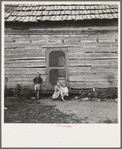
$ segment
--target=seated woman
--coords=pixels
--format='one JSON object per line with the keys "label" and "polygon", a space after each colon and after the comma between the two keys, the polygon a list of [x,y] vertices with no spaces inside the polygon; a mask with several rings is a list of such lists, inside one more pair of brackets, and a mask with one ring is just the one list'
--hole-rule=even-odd
{"label": "seated woman", "polygon": [[61,94],[63,95],[61,95],[64,100],[65,95],[66,96],[69,96],[69,92],[67,86],[66,88],[65,83],[63,83],[61,87]]}
{"label": "seated woman", "polygon": [[58,96],[59,98],[61,94],[61,98],[64,102],[65,101],[63,95],[60,82],[58,81],[57,80],[57,85],[55,85],[55,89],[53,94],[52,97],[54,99],[58,98]]}

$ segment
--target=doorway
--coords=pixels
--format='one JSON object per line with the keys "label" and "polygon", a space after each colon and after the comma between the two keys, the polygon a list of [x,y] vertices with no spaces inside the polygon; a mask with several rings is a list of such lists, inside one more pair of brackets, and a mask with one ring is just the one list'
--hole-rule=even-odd
{"label": "doorway", "polygon": [[52,49],[48,49],[47,52],[47,65],[46,69],[47,73],[46,79],[47,77],[47,89],[50,90],[54,90],[54,86],[56,85],[56,81],[60,81],[62,83],[66,83],[64,84],[68,85],[68,72],[67,68],[68,64],[67,54],[67,50],[63,49],[64,50],[60,50],[56,49],[57,50]]}

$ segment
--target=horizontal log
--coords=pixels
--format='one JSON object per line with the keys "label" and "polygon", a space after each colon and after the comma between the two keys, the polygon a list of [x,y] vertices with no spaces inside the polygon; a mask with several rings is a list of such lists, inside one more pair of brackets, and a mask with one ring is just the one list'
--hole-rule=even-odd
{"label": "horizontal log", "polygon": [[[25,82],[27,81],[23,82],[21,81],[19,82],[8,82],[8,88],[15,88],[17,85],[18,84],[22,86],[27,86],[34,90],[35,85],[33,81],[31,82]],[[46,82],[43,82],[41,85],[41,90],[43,91],[47,90],[46,86]]]}
{"label": "horizontal log", "polygon": [[77,42],[73,40],[70,40],[66,42],[59,41],[61,42],[54,41],[53,44],[52,43],[53,42],[45,41],[45,43],[39,43],[41,42],[37,43],[31,43],[33,42],[29,43],[21,43],[17,42],[19,43],[11,42],[5,42],[5,48],[12,47],[22,47],[33,46],[37,45],[35,46],[40,46],[41,47],[45,45],[50,45],[51,47],[51,43],[52,45],[58,44],[56,45],[68,45],[66,44],[73,45],[77,45],[77,44],[83,47],[89,47],[87,46],[94,47],[106,47],[110,46],[108,47],[116,46],[114,47],[118,46],[118,42],[81,42],[77,41]]}
{"label": "horizontal log", "polygon": [[[23,40],[23,39],[28,40],[34,40],[45,39],[49,39],[50,37],[55,38],[55,36],[50,35],[52,36],[49,35],[40,35],[42,34],[36,35],[16,35],[12,36],[14,35],[9,35],[5,34],[5,40],[9,39],[16,40],[20,40],[18,39]],[[62,36],[58,36],[56,37],[60,37]]]}
{"label": "horizontal log", "polygon": [[68,41],[70,42],[65,42],[60,44],[59,42],[59,45],[63,44],[64,46],[65,44],[69,45],[67,44],[72,45],[78,45],[83,47],[87,47],[91,46],[91,48],[96,47],[100,47],[98,48],[102,47],[106,47],[104,48],[109,47],[118,47],[118,43],[116,42],[80,42],[72,41]]}
{"label": "horizontal log", "polygon": [[46,34],[48,35],[39,34],[33,35],[34,34],[28,35],[23,35],[19,34],[13,35],[15,36],[8,34],[10,35],[6,34],[5,33],[5,38],[17,39],[21,38],[20,39],[24,38],[24,39],[28,38],[31,39],[29,38],[33,39],[38,38],[42,38],[42,37],[46,39],[51,37],[52,38],[60,38],[64,37],[65,38],[70,38],[68,37],[72,38],[77,37],[77,38],[81,38],[85,39],[86,38],[91,39],[91,37],[94,38],[98,37],[103,38],[107,38],[108,40],[108,37],[114,37],[118,35],[118,32],[113,31],[113,33],[111,30],[109,34],[109,32],[106,34],[99,34],[99,37],[96,33],[95,35],[93,34],[89,35],[87,34],[83,35],[85,34],[81,35],[83,34],[79,35],[69,34],[64,35],[66,34],[62,35],[60,34],[54,35],[53,34],[51,35]]}
{"label": "horizontal log", "polygon": [[39,59],[35,60],[27,60],[29,59],[25,60],[19,60],[17,59],[12,61],[8,60],[4,60],[4,64],[16,64],[14,63],[18,64],[29,63],[41,64],[39,63],[43,64],[46,64],[46,61],[44,60],[37,60]]}
{"label": "horizontal log", "polygon": [[6,29],[9,30],[13,30],[11,29],[18,30],[27,30],[25,29],[32,30],[47,30],[51,31],[49,30],[53,31],[62,30],[60,31],[65,30],[63,31],[67,30],[65,31],[70,30],[75,31],[77,26],[77,30],[82,30],[80,29],[87,30],[111,30],[109,29],[113,30],[118,29],[118,28],[117,24],[107,25],[107,26],[105,25],[106,23],[104,25],[102,24],[103,25],[93,26],[94,25],[90,26],[81,26],[81,23],[79,27],[78,23],[76,26],[71,26],[73,25],[69,26],[69,24],[67,29],[67,25],[65,26],[61,26],[57,25],[52,27],[53,26],[49,27],[45,27],[45,23],[43,27],[42,25],[40,29],[40,24],[34,24],[34,26],[32,25],[33,26],[29,26],[25,28],[25,26],[18,26],[18,24],[15,24],[17,25],[13,27],[13,25],[11,26],[7,26]]}
{"label": "horizontal log", "polygon": [[9,42],[12,43],[12,42],[17,43],[43,43],[41,44],[49,42],[50,43],[55,43],[62,42],[63,39],[63,42],[67,43],[68,42],[78,42],[85,43],[83,42],[88,43],[91,42],[89,43],[96,42],[116,42],[117,40],[117,38],[113,37],[115,38],[110,37],[112,38],[103,38],[105,39],[97,38],[88,38],[86,39],[74,37],[75,38],[68,37],[70,38],[60,38],[62,37],[58,38],[60,37],[56,38],[46,38],[40,37],[39,39],[39,37],[34,39],[32,38],[27,38],[23,39],[25,38],[17,39],[5,39],[5,43]]}
{"label": "horizontal log", "polygon": [[98,56],[100,57],[69,57],[69,60],[114,60],[112,59],[117,60],[118,58],[118,56],[113,57],[115,56],[107,57],[102,57]]}
{"label": "horizontal log", "polygon": [[51,49],[51,50],[55,49],[64,50],[68,50],[68,48],[72,47],[76,47],[78,45],[46,45],[48,46],[45,45],[41,47],[47,50]]}
{"label": "horizontal log", "polygon": [[102,34],[97,35],[99,34],[88,34],[74,35],[71,34],[67,35],[58,35],[60,36],[56,35],[52,35],[47,38],[50,38],[52,36],[54,38],[55,37],[56,38],[61,37],[65,39],[80,39],[83,40],[81,39],[86,40],[103,39],[107,39],[105,40],[112,39],[118,39],[118,32],[112,32],[114,33],[110,32],[112,33]]}
{"label": "horizontal log", "polygon": [[106,25],[106,21],[104,25],[102,23],[100,26],[100,24],[96,26],[94,26],[95,24],[93,25],[92,23],[92,26],[88,25],[89,26],[84,25],[82,27],[80,22],[79,26],[77,23],[76,26],[75,26],[70,25],[70,26],[67,24],[64,26],[61,25],[61,27],[59,24],[54,26],[48,27],[50,26],[46,27],[45,24],[45,22],[40,28],[40,24],[34,24],[33,26],[33,23],[31,27],[29,23],[29,26],[21,26],[21,23],[20,25],[16,24],[15,24],[14,28],[13,25],[6,26],[7,31],[8,30],[13,30],[11,29],[16,30],[27,30],[25,29],[32,30],[53,30],[51,31],[62,30],[60,31],[65,30],[76,30],[76,28],[77,26],[77,29],[90,30],[104,30],[102,29],[107,30],[113,29],[112,30],[118,29],[118,27],[116,23],[115,24],[115,21],[113,25],[113,21],[111,25],[110,26],[110,22],[109,20],[109,24]]}
{"label": "horizontal log", "polygon": [[39,43],[41,42],[37,43],[31,43],[33,42],[29,43],[21,43],[7,42],[5,43],[5,47],[6,49],[11,48],[25,48],[29,47],[33,48],[32,47],[34,48],[37,47],[35,48],[40,47],[40,48],[43,47],[48,46],[53,45],[51,46],[56,46],[60,45],[60,46],[68,44],[66,42],[65,44],[61,42],[57,42],[53,41],[55,42],[50,42],[46,41],[45,43]]}
{"label": "horizontal log", "polygon": [[64,40],[65,43],[68,40],[84,42],[84,41],[89,42],[95,42],[99,41],[100,42],[104,40],[104,41],[108,42],[113,41],[111,42],[118,40],[118,33],[116,32],[114,32],[110,34],[106,34],[92,35],[93,34],[89,35],[85,34],[87,35],[13,35],[15,36],[11,35],[5,35],[5,42],[30,42],[28,43],[33,42],[42,42],[40,41],[41,39],[43,43],[43,41],[55,41]]}
{"label": "horizontal log", "polygon": [[6,54],[17,54],[18,56],[18,53],[29,54],[30,53],[34,54],[35,53],[41,54],[45,54],[45,49],[40,48],[36,49],[38,48],[29,48],[31,49],[25,48],[17,48],[13,49],[5,49],[4,52]]}
{"label": "horizontal log", "polygon": [[105,68],[112,69],[117,69],[118,68],[118,64],[76,64],[78,63],[69,65],[71,67],[91,67],[91,69],[96,69],[103,68],[107,69]]}
{"label": "horizontal log", "polygon": [[[83,81],[98,81],[102,82],[109,81],[110,79],[111,73],[110,75],[103,74],[105,75],[98,76],[100,75],[93,75],[79,76],[69,76],[69,81],[73,82],[77,82],[80,81],[78,82]],[[118,79],[117,75],[114,75],[113,73],[113,78],[112,76],[111,80],[115,81],[115,80],[119,80]]]}
{"label": "horizontal log", "polygon": [[3,60],[8,61],[23,60],[45,60],[47,58],[45,57],[19,57],[17,58],[7,58]]}
{"label": "horizontal log", "polygon": [[24,63],[16,63],[18,62],[11,63],[7,64],[9,63],[5,64],[7,63],[4,64],[4,68],[19,68],[17,67],[22,68],[27,68],[25,67],[30,68],[34,68],[32,67],[39,68],[46,68],[46,63],[42,63],[41,61],[39,62],[34,62],[26,63],[28,62]]}
{"label": "horizontal log", "polygon": [[[28,75],[24,74],[25,75],[21,74],[22,75],[18,74],[9,74],[5,76],[8,77],[9,82],[15,82],[13,81],[18,82],[24,81],[25,82],[32,82],[35,77],[35,76],[33,73],[32,75],[26,74]],[[46,75],[41,75],[41,77],[44,83],[46,80]]]}
{"label": "horizontal log", "polygon": [[80,60],[69,60],[69,66],[75,66],[73,67],[80,65],[80,64],[83,65],[90,65],[99,64],[97,65],[102,64],[100,65],[108,64],[117,65],[118,63],[117,59],[114,59],[110,60],[112,59],[98,60],[82,60],[78,59]]}
{"label": "horizontal log", "polygon": [[69,72],[70,73],[71,73],[75,71],[78,72],[89,72],[93,73],[100,72],[118,72],[118,70],[117,69],[105,68],[92,69],[91,67],[70,67],[68,68]]}
{"label": "horizontal log", "polygon": [[[70,53],[69,55],[69,59],[71,60],[75,59],[73,60],[77,59],[86,60],[84,59],[90,60],[90,59],[94,60],[105,59],[117,58],[118,56],[118,54],[114,53],[83,53],[75,54],[77,53],[73,54],[75,53]],[[12,54],[5,54],[5,59],[9,59],[14,58],[23,59],[25,57],[29,58],[34,57],[36,58],[41,57],[46,57],[46,54],[38,53],[21,53],[19,54],[14,54],[16,55]]]}
{"label": "horizontal log", "polygon": [[[88,52],[90,48],[93,49],[98,49],[96,50],[100,49],[104,49],[105,50],[107,48],[116,48],[117,50],[118,46],[119,45],[112,45],[98,46],[99,47],[95,46],[91,46],[87,45],[89,46],[85,45],[87,46],[83,45],[85,46],[76,43],[72,44],[73,43],[65,44],[67,43],[63,44],[49,44],[49,42],[46,46],[46,44],[41,45],[35,44],[33,46],[31,45],[22,45],[24,46],[20,45],[16,45],[10,46],[10,45],[3,47],[6,49],[33,49],[31,50],[36,49],[40,49],[41,48],[46,49],[55,48],[53,49],[62,48],[60,49],[64,48],[62,49],[66,48],[70,50],[70,48],[76,48],[74,49],[78,48],[78,49],[82,47],[82,49],[85,48],[83,49],[88,49]],[[77,51],[76,53],[78,53]]]}
{"label": "horizontal log", "polygon": [[[107,57],[111,58],[116,57],[119,55],[115,53],[69,53],[69,58],[75,58],[73,57],[77,58],[76,57],[80,58],[78,57],[86,59],[84,58],[90,58],[90,56],[93,60],[93,58],[97,59],[95,58]],[[5,58],[10,58],[25,57],[46,57],[46,54],[44,53],[40,53],[42,52],[38,53],[36,53],[32,52],[34,53],[28,52],[30,53],[23,53],[25,52],[21,53],[16,52],[15,54],[10,54],[12,53],[8,54],[5,53]]]}
{"label": "horizontal log", "polygon": [[75,42],[86,43],[90,43],[103,42],[107,42],[105,43],[110,42],[108,43],[112,42],[115,42],[117,40],[115,38],[105,39],[98,39],[100,38],[96,39],[79,39],[75,38],[73,39],[64,39],[63,38],[64,42],[68,43],[66,42]]}
{"label": "horizontal log", "polygon": [[[68,48],[68,52],[71,53],[118,53],[118,47],[105,47],[107,48],[103,47],[98,47],[100,48],[96,47],[92,48],[93,47],[82,47],[82,46],[78,48],[77,49],[77,45],[76,47],[75,44],[73,48],[70,48],[70,46],[66,47],[62,47],[62,46],[60,47],[55,46],[57,47],[51,47],[55,49],[58,48],[62,49],[60,50],[64,49],[67,50]],[[43,49],[38,46],[36,48],[36,44],[34,48],[32,47],[19,47],[9,48],[5,48],[5,54],[11,54],[9,53],[13,54],[17,52],[21,52],[20,53],[22,52],[27,53],[31,52],[32,53],[44,53],[50,48],[46,47],[43,47]]]}
{"label": "horizontal log", "polygon": [[118,30],[116,26],[115,27],[103,28],[96,28],[98,29],[93,28],[95,29],[91,28],[93,29],[83,28],[85,27],[78,29],[79,28],[75,29],[77,28],[72,29],[68,28],[70,29],[61,29],[63,28],[59,29],[61,28],[55,29],[31,29],[27,30],[19,29],[15,30],[15,29],[13,30],[9,29],[5,29],[5,34],[15,35],[19,34],[20,35],[24,34],[23,35],[33,34],[34,35],[42,34],[45,35],[51,34],[55,35],[53,34],[62,34],[60,35],[65,34],[79,34],[77,35],[84,34],[101,34],[99,33],[105,34],[110,33],[114,31],[117,32]]}
{"label": "horizontal log", "polygon": [[11,58],[24,57],[33,57],[31,56],[36,57],[43,57],[47,56],[43,53],[19,53],[19,52],[15,54],[5,54],[5,58]]}
{"label": "horizontal log", "polygon": [[116,57],[119,55],[115,53],[69,53],[69,57],[94,57],[92,58],[96,57],[94,58],[99,57]]}
{"label": "horizontal log", "polygon": [[100,64],[102,65],[92,65],[91,68],[94,69],[101,69],[101,68],[105,69],[103,68],[108,69],[116,69],[114,70],[118,69],[118,64],[113,64],[115,65],[111,64],[102,64],[104,65]]}
{"label": "horizontal log", "polygon": [[72,88],[76,89],[85,88],[91,88],[95,87],[102,88],[114,87],[118,87],[118,85],[117,81],[112,82],[108,82],[104,81],[106,82],[96,81],[84,81],[80,82],[69,82],[69,87]]}
{"label": "horizontal log", "polygon": [[111,75],[118,76],[118,71],[114,71],[112,68],[113,71],[108,72],[110,71],[102,72],[101,70],[100,72],[90,71],[77,71],[79,70],[73,71],[69,71],[69,76],[84,76],[82,77],[86,76],[84,77],[90,77],[95,75],[96,77],[99,76],[100,78],[104,76],[110,76]]}
{"label": "horizontal log", "polygon": [[87,47],[82,47],[82,46],[78,48],[77,47],[73,47],[68,49],[69,53],[113,53],[118,52],[118,47],[98,47],[100,48],[96,47],[89,47],[91,46]]}
{"label": "horizontal log", "polygon": [[41,74],[46,74],[46,68],[5,68],[4,70],[4,74],[7,74],[5,75],[10,74],[36,74],[34,73],[39,72]]}
{"label": "horizontal log", "polygon": [[69,53],[117,53],[118,51],[118,47],[105,47],[107,48],[103,47],[98,47],[100,48],[96,47],[93,47],[95,48],[88,46],[90,47],[78,47],[74,45],[72,48],[69,46],[65,47],[67,46],[63,46],[55,47],[57,46],[49,47],[50,48],[46,47],[42,48],[38,46],[35,45],[35,47],[29,47],[31,46],[27,47],[11,47],[5,48],[5,54],[11,54],[9,53],[13,54],[19,51],[20,53],[22,52],[29,53],[27,52],[35,53],[39,53],[39,52],[43,53],[43,52],[45,53],[49,48],[68,49]]}
{"label": "horizontal log", "polygon": [[45,51],[44,47],[42,50],[42,47],[37,45],[36,47],[36,43],[34,47],[32,46],[25,46],[27,47],[23,46],[25,47],[21,46],[23,47],[16,46],[12,46],[4,47],[5,51],[11,50],[15,51],[14,50],[16,51],[17,50],[32,50],[33,51],[38,50],[36,51],[40,50],[41,52],[45,52]]}

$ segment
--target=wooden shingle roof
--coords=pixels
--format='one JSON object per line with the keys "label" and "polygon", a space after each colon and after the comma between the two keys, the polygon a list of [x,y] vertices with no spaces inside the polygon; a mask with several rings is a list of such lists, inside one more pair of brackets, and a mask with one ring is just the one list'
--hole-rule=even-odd
{"label": "wooden shingle roof", "polygon": [[80,20],[84,20],[101,19],[113,19],[118,18],[118,5],[83,5],[77,4],[73,5],[73,4],[65,5],[61,4],[53,5],[47,5],[29,4],[18,4],[16,5],[5,5],[5,11],[4,16],[5,22],[29,22],[48,21],[59,21],[73,20],[75,21]]}

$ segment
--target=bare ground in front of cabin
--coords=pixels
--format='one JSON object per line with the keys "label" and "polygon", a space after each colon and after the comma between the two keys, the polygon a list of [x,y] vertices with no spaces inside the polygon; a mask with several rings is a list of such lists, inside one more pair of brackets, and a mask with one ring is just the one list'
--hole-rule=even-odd
{"label": "bare ground in front of cabin", "polygon": [[116,123],[118,122],[117,118],[118,104],[115,102],[111,102],[110,100],[97,102],[99,101],[83,101],[80,99],[75,99],[71,97],[65,102],[61,101],[60,99],[54,100],[52,100],[49,96],[47,97],[42,97],[41,99],[37,100],[20,100],[13,98],[9,98],[5,99],[5,107],[8,108],[4,110],[4,122],[7,123]]}
{"label": "bare ground in front of cabin", "polygon": [[79,119],[81,123],[117,123],[118,104],[115,102],[111,102],[111,100],[103,101],[97,102],[99,101],[83,101],[80,99],[71,99],[64,102],[60,100],[54,100],[49,98],[47,99],[40,100],[42,101],[40,102],[46,105],[55,105],[55,108],[64,113],[68,115],[72,115],[74,118],[78,118]]}

